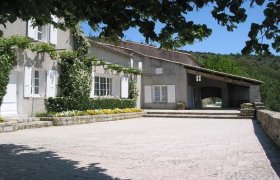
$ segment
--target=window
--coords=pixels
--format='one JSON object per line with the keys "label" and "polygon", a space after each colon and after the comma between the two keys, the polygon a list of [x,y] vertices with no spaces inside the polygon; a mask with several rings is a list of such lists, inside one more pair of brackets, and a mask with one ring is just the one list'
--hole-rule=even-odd
{"label": "window", "polygon": [[153,101],[156,102],[167,102],[167,86],[153,86]]}
{"label": "window", "polygon": [[[28,37],[32,38],[32,39],[45,42],[49,42],[52,44],[56,45],[57,43],[57,31],[58,31],[56,27],[55,28],[52,24],[48,24],[41,26],[35,26],[33,25],[33,21],[32,19],[27,22],[28,29],[27,27],[27,33]],[[53,16],[52,15],[52,20],[57,23],[59,20],[57,17]]]}
{"label": "window", "polygon": [[42,26],[38,26],[37,36],[38,40],[42,40],[43,27]]}
{"label": "window", "polygon": [[37,29],[37,39],[42,41],[47,42],[48,40],[47,36],[48,38],[48,26],[38,26]]}
{"label": "window", "polygon": [[109,78],[96,76],[94,82],[95,83],[94,86],[94,95],[97,96],[107,96],[112,95],[112,78]]}
{"label": "window", "polygon": [[34,95],[39,95],[39,72],[38,70],[34,70],[33,72],[32,70],[31,83],[31,94]]}
{"label": "window", "polygon": [[201,82],[201,75],[196,75],[196,80],[197,82]]}

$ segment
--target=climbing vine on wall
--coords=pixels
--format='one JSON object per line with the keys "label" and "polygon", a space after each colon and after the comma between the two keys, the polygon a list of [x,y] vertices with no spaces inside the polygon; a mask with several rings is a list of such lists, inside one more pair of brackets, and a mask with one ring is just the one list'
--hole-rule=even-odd
{"label": "climbing vine on wall", "polygon": [[84,58],[78,58],[74,59],[62,59],[60,63],[59,62],[61,74],[59,81],[59,85],[61,92],[61,96],[64,97],[69,97],[79,99],[85,99],[89,98],[91,89],[91,82],[92,84],[91,75],[91,70],[92,68],[91,63],[85,63],[86,59]]}
{"label": "climbing vine on wall", "polygon": [[87,55],[90,45],[87,39],[83,35],[79,28],[78,27],[71,29],[73,37],[74,43],[74,51],[57,51],[54,46],[48,43],[38,42],[32,42],[28,37],[24,37],[16,35],[6,38],[0,38],[0,65],[1,69],[0,74],[0,107],[6,92],[7,87],[9,80],[9,75],[17,59],[16,52],[17,49],[28,49],[33,52],[42,53],[48,53],[51,59],[60,61],[62,76],[59,84],[62,91],[62,95],[67,96],[72,96],[79,97],[77,96],[89,97],[91,80],[91,69],[92,65],[97,66],[101,65],[118,73],[131,74],[137,75],[142,74],[140,70],[132,68],[126,68],[119,65],[114,64],[110,64],[103,60],[98,59],[94,57],[88,57]]}
{"label": "climbing vine on wall", "polygon": [[9,75],[15,63],[17,58],[16,53],[16,49],[20,48],[21,49],[29,49],[32,51],[45,51],[48,47],[48,52],[52,52],[52,50],[51,45],[42,46],[41,44],[35,44],[31,43],[30,39],[26,37],[23,37],[15,35],[8,38],[0,38],[0,65],[1,69],[0,74],[0,107],[1,105],[4,97],[6,93],[7,87],[9,80]]}

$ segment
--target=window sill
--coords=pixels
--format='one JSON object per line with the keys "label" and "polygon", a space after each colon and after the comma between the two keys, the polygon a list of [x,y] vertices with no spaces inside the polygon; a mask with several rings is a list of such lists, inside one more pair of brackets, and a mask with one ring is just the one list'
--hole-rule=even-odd
{"label": "window sill", "polygon": [[39,98],[43,96],[38,95],[31,95],[30,97],[35,98]]}
{"label": "window sill", "polygon": [[167,101],[153,101],[152,103],[162,104],[169,103]]}

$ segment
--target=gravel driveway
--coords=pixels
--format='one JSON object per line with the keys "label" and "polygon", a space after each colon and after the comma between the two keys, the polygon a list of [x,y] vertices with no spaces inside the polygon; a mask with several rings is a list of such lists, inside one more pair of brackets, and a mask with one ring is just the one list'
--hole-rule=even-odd
{"label": "gravel driveway", "polygon": [[136,118],[128,120],[59,127],[26,130],[0,134],[0,179],[109,179],[223,179],[279,179],[280,171],[280,151],[267,137],[255,121],[247,120],[209,119]]}

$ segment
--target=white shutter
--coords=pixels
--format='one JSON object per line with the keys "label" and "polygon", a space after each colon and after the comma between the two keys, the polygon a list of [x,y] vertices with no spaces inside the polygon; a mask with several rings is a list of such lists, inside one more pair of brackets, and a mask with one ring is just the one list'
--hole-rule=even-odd
{"label": "white shutter", "polygon": [[56,87],[56,83],[57,71],[55,70],[48,70],[47,73],[47,88],[46,97],[56,97],[56,91],[57,93]]}
{"label": "white shutter", "polygon": [[138,69],[141,70],[142,70],[142,62],[138,62]]}
{"label": "white shutter", "polygon": [[92,82],[91,87],[90,98],[94,98],[94,91],[95,79],[93,71],[92,73]]}
{"label": "white shutter", "polygon": [[151,91],[152,87],[153,86],[144,86],[144,97],[145,103],[151,103],[152,101],[152,89]]}
{"label": "white shutter", "polygon": [[175,103],[175,85],[168,85],[168,103]]}
{"label": "white shutter", "polygon": [[38,40],[38,34],[37,36],[38,31],[38,27],[37,26],[35,27],[32,26],[32,22],[30,19],[28,22],[28,26],[27,31],[28,37],[35,39],[33,40]]}
{"label": "white shutter", "polygon": [[128,77],[122,77],[121,82],[121,98],[128,98]]}
{"label": "white shutter", "polygon": [[25,67],[24,76],[24,97],[31,97],[31,83],[32,71],[32,67]]}
{"label": "white shutter", "polygon": [[[50,31],[50,42],[51,44],[55,44],[56,46],[57,42],[57,28],[56,28],[52,25],[51,24]],[[52,16],[52,20],[57,23],[58,22],[58,18],[56,16]]]}
{"label": "white shutter", "polygon": [[132,67],[134,67],[134,62],[132,58],[130,60],[130,67],[134,68]]}

